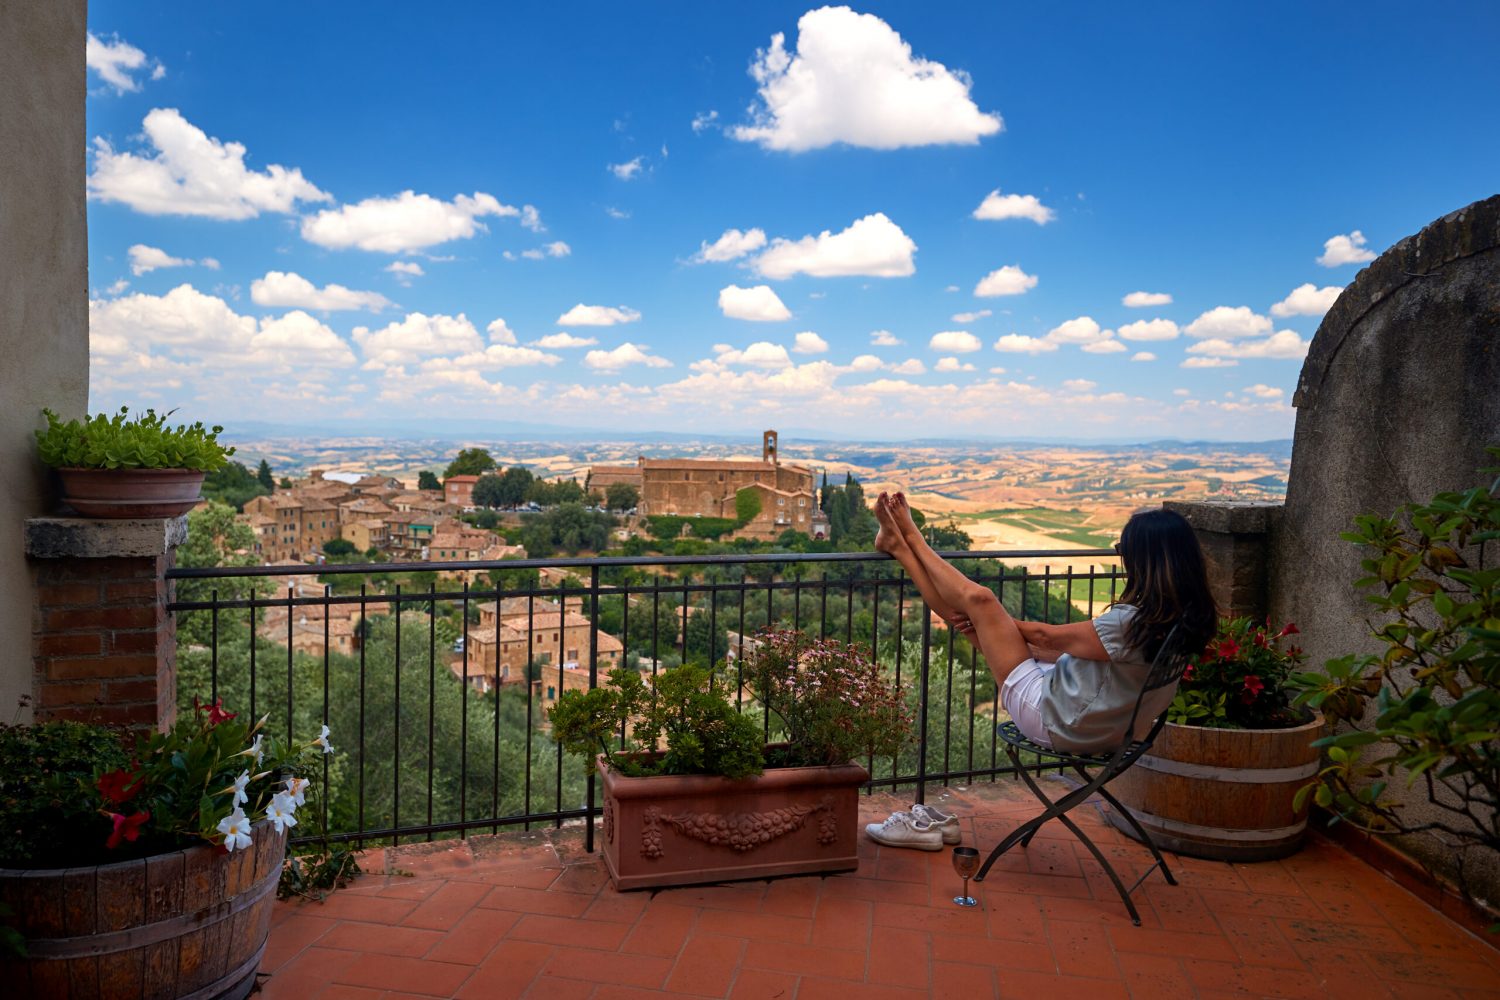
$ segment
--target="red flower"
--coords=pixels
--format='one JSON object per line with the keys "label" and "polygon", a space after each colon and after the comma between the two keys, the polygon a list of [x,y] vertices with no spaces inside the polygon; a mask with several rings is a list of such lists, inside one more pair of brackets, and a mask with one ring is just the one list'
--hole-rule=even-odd
{"label": "red flower", "polygon": [[1239,652],[1240,648],[1233,638],[1226,638],[1217,645],[1216,654],[1220,659],[1229,660],[1234,658]]}
{"label": "red flower", "polygon": [[1260,629],[1255,629],[1253,636],[1253,644],[1259,648],[1268,648],[1269,644],[1265,631]]}
{"label": "red flower", "polygon": [[106,802],[113,805],[123,804],[134,798],[140,791],[145,776],[116,769],[101,776],[96,783],[96,787]]}
{"label": "red flower", "polygon": [[216,699],[212,705],[201,704],[195,696],[194,701],[195,710],[208,713],[208,725],[213,726],[237,718],[237,713],[231,713],[224,710],[222,706],[222,699]]}
{"label": "red flower", "polygon": [[1286,626],[1276,635],[1277,640],[1290,635],[1300,634],[1300,631],[1294,623],[1288,622]]}
{"label": "red flower", "polygon": [[1185,669],[1182,676],[1182,680],[1191,680],[1193,676],[1195,668],[1195,664],[1189,663]]}
{"label": "red flower", "polygon": [[123,841],[135,842],[138,838],[140,827],[151,818],[149,812],[143,811],[127,816],[116,813],[108,814],[113,824],[113,830],[106,842],[106,848],[111,849],[118,848]]}
{"label": "red flower", "polygon": [[1250,700],[1252,700],[1256,697],[1264,690],[1265,686],[1262,680],[1257,675],[1251,674],[1244,677],[1244,689]]}

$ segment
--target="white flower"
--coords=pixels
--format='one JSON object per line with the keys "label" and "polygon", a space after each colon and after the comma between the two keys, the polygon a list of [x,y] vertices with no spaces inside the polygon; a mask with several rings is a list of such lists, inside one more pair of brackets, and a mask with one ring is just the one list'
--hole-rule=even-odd
{"label": "white flower", "polygon": [[313,741],[313,745],[322,745],[324,754],[330,754],[335,751],[328,739],[330,731],[328,726],[325,724],[321,726],[321,731],[319,737]]}
{"label": "white flower", "polygon": [[294,814],[295,804],[288,793],[278,793],[273,798],[266,811],[266,818],[270,820],[278,833],[298,824]]}
{"label": "white flower", "polygon": [[251,838],[249,834],[250,824],[242,809],[236,808],[232,814],[226,817],[218,823],[217,830],[225,836],[224,845],[227,851],[248,848],[251,844]]}
{"label": "white flower", "polygon": [[262,764],[264,753],[262,747],[262,742],[264,734],[257,734],[248,752],[254,757],[256,765]]}
{"label": "white flower", "polygon": [[295,807],[303,805],[305,800],[305,792],[309,784],[309,778],[290,777],[286,781],[286,794]]}
{"label": "white flower", "polygon": [[245,770],[235,779],[233,785],[234,799],[232,804],[238,809],[241,805],[248,802],[248,795],[245,790],[250,778],[248,770]]}

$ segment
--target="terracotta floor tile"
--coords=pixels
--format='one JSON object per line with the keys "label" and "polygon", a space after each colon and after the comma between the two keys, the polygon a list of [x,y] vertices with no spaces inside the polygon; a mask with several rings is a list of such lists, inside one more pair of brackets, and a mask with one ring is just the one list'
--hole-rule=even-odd
{"label": "terracotta floor tile", "polygon": [[665,989],[670,992],[715,997],[725,997],[738,973],[747,943],[745,939],[704,933],[695,933],[678,956],[665,985]]}
{"label": "terracotta floor tile", "polygon": [[[1167,856],[1183,884],[1173,888],[1155,873],[1134,893],[1144,924],[1134,928],[1098,861],[1061,824],[1048,824],[1028,848],[1005,855],[973,893],[983,905],[968,911],[951,905],[959,886],[946,851],[926,853],[860,843],[861,872],[622,894],[607,885],[600,860],[583,852],[582,828],[542,829],[523,834],[409,845],[371,857],[370,870],[412,870],[411,878],[376,873],[324,903],[278,903],[273,912],[261,996],[302,1000],[412,1000],[417,997],[637,1000],[658,996],[802,1000],[901,997],[1135,1000],[1261,996],[1353,1000],[1408,998],[1500,1000],[1500,953],[1388,878],[1319,836],[1292,858],[1252,866]],[[963,818],[965,836],[985,847],[1036,811],[1023,789],[1003,783],[932,792]],[[1106,827],[1092,809],[1074,812],[1107,859],[1126,877],[1145,870],[1149,854]],[[873,819],[910,804],[904,795],[884,795],[861,802]]]}

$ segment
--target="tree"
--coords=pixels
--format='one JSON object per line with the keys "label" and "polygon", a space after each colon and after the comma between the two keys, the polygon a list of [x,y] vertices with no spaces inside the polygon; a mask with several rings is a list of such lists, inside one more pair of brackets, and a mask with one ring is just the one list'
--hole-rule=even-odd
{"label": "tree", "polygon": [[481,475],[496,468],[497,464],[486,449],[476,447],[461,450],[448,466],[442,476],[445,480],[458,475]]}
{"label": "tree", "polygon": [[420,470],[417,485],[418,490],[442,490],[442,484],[434,473],[429,470]]}
{"label": "tree", "polygon": [[581,550],[600,551],[608,546],[615,519],[607,514],[589,511],[576,502],[559,505],[529,520],[520,533],[520,540],[529,556],[538,558],[550,555],[560,549],[572,555]]}
{"label": "tree", "polygon": [[271,488],[240,463],[230,461],[206,476],[202,488],[203,497],[216,501],[241,511],[245,503],[254,498],[272,492]]}
{"label": "tree", "polygon": [[479,477],[471,494],[473,505],[484,508],[503,506],[503,489],[500,475],[487,474]]}
{"label": "tree", "polygon": [[262,459],[259,465],[256,478],[265,489],[268,494],[274,490],[274,481],[271,468],[266,460]]}
{"label": "tree", "polygon": [[627,483],[616,483],[608,486],[605,491],[607,507],[612,510],[623,511],[636,508],[639,503],[640,493],[637,487]]}
{"label": "tree", "polygon": [[506,469],[499,474],[501,493],[501,502],[496,506],[515,507],[525,502],[528,490],[536,479],[533,473],[521,466],[515,466]]}
{"label": "tree", "polygon": [[279,488],[284,489],[288,489],[292,488],[292,482],[290,478],[283,476],[278,484]]}
{"label": "tree", "polygon": [[334,558],[353,555],[358,551],[353,543],[346,539],[336,538],[323,543],[322,550],[326,556]]}
{"label": "tree", "polygon": [[[257,537],[250,526],[237,518],[233,509],[217,501],[209,501],[188,513],[188,538],[177,550],[176,564],[183,567],[207,567],[253,565],[261,562],[253,552]],[[256,578],[232,577],[219,579],[185,579],[176,582],[177,598],[182,601],[239,600],[255,597],[257,586]],[[214,625],[211,610],[180,613],[178,620],[178,638],[181,645],[204,645],[210,642]],[[247,628],[241,613],[218,615],[220,631]],[[228,634],[221,634],[221,642],[229,638]],[[259,585],[262,590],[268,589],[262,581]]]}

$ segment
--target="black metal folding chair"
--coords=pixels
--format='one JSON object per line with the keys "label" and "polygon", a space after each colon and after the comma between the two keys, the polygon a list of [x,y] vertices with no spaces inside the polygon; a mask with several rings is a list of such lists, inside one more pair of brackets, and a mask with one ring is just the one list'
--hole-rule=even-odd
{"label": "black metal folding chair", "polygon": [[[1011,832],[992,851],[973,881],[982,882],[997,859],[1017,843],[1025,848],[1040,827],[1054,818],[1062,822],[1091,852],[1115,886],[1135,925],[1142,923],[1130,894],[1159,866],[1168,884],[1177,884],[1157,846],[1133,816],[1104,786],[1134,764],[1152,745],[1167,718],[1164,709],[1144,739],[1135,740],[1109,754],[1075,754],[1036,744],[1020,733],[1013,722],[1002,723],[997,729],[1010,759],[1025,782],[1046,807],[1042,813]],[[1127,889],[1106,856],[1066,813],[1096,793],[1127,820],[1156,861]],[[1177,683],[1191,660],[1193,651],[1186,650],[1181,626],[1173,626],[1154,659],[1136,703],[1127,732],[1134,732],[1136,719],[1146,694]],[[1020,758],[1023,752],[1076,771],[1084,783],[1055,800],[1048,797]]]}

